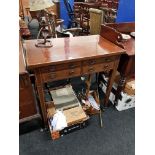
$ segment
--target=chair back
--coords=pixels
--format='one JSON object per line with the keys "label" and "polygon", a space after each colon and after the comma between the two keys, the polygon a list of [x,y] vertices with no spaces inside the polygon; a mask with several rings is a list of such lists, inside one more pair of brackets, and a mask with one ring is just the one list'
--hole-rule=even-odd
{"label": "chair back", "polygon": [[91,8],[89,9],[90,17],[90,34],[92,35],[101,33],[100,32],[101,25],[103,22],[103,11],[102,11],[98,9]]}
{"label": "chair back", "polygon": [[115,23],[117,11],[114,9],[109,8],[105,7],[102,7],[101,10],[102,10],[104,15],[104,20],[103,18],[104,22],[105,23]]}

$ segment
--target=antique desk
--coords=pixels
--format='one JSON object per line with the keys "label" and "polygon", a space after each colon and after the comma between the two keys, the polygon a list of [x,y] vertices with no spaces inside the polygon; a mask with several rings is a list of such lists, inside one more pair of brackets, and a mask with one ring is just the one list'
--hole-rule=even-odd
{"label": "antique desk", "polygon": [[[119,43],[119,46],[123,48],[125,51],[125,53],[121,55],[120,62],[119,61],[118,71],[119,71],[121,76],[120,81],[119,81],[117,90],[116,95],[116,103],[117,105],[117,100],[119,97],[121,91],[123,90],[127,80],[133,79],[135,75],[135,39],[134,37],[130,37],[132,38],[128,40],[121,40],[118,42],[115,40],[117,40],[116,38],[110,41],[117,44]],[[106,30],[108,32],[107,35],[111,36],[111,37],[116,35],[117,32],[117,34],[121,33],[130,35],[131,32],[135,32],[135,23],[131,22],[127,23],[115,23],[107,24],[105,25],[113,29],[109,29],[108,27],[108,31]],[[109,39],[108,37],[107,39]]]}
{"label": "antique desk", "polygon": [[32,85],[30,79],[29,74],[26,69],[25,67],[24,58],[22,47],[22,43],[20,41],[19,44],[19,117],[20,121],[19,122],[21,123],[25,121],[31,120],[31,119],[40,117],[40,115],[37,111],[35,100],[34,94],[33,92]]}
{"label": "antique desk", "polygon": [[73,77],[78,76],[104,71],[110,71],[110,76],[106,93],[104,103],[106,105],[108,104],[109,96],[112,86],[115,75],[119,62],[120,57],[123,52],[124,54],[124,49],[117,46],[111,42],[98,35],[94,35],[90,36],[84,36],[65,38],[52,38],[53,47],[49,48],[38,48],[35,46],[36,40],[25,40],[26,57],[25,57],[27,65],[27,69],[33,71],[35,76],[36,84],[37,91],[39,96],[43,119],[46,126],[47,124],[46,103],[45,101],[43,88],[44,84],[50,81],[54,81]]}

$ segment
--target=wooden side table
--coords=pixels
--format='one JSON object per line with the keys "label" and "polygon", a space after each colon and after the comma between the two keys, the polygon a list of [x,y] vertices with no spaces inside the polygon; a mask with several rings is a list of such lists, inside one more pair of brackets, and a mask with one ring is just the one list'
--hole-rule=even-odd
{"label": "wooden side table", "polygon": [[36,40],[26,40],[25,43],[26,55],[25,60],[26,58],[27,69],[33,71],[35,76],[37,91],[39,96],[42,115],[45,126],[47,125],[47,113],[45,97],[44,92],[44,84],[48,82],[57,81],[57,80],[66,79],[78,76],[87,75],[103,71],[110,71],[110,76],[104,102],[105,105],[108,105],[109,97],[117,68],[118,66],[120,57],[124,50],[99,35],[94,35],[90,36],[82,36],[67,38],[52,38],[53,47],[49,48],[38,48],[35,46]]}
{"label": "wooden side table", "polygon": [[[118,84],[117,92],[116,93],[115,104],[117,104],[117,101],[119,98],[121,91],[123,91],[127,80],[134,78],[135,74],[135,39],[136,38],[132,37],[128,40],[119,40],[118,42],[118,38],[114,38],[115,34],[118,33],[122,34],[121,33],[130,35],[131,32],[135,32],[135,23],[131,22],[127,23],[110,23],[105,25],[108,27],[109,27],[107,33],[107,37],[110,36],[111,38],[108,39],[111,41],[116,44],[117,43],[119,43],[119,47],[120,45],[125,51],[125,53],[121,55],[120,62],[119,61],[118,71],[119,71],[121,76],[120,80]],[[114,39],[112,40],[110,40],[112,38]],[[103,27],[105,27],[104,25]]]}

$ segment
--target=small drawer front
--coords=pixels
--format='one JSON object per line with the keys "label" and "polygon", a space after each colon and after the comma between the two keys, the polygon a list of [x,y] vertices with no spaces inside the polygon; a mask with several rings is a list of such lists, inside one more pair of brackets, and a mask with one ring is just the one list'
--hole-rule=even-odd
{"label": "small drawer front", "polygon": [[100,72],[105,71],[110,71],[112,68],[113,70],[114,62],[108,62],[110,63],[106,63],[98,64],[98,70],[96,71]]}
{"label": "small drawer front", "polygon": [[49,72],[55,72],[57,69],[55,65],[50,66],[46,67],[45,67],[41,69],[41,72],[46,72],[44,73]]}
{"label": "small drawer front", "polygon": [[66,79],[70,77],[79,76],[81,75],[81,68],[79,67],[80,68],[75,68],[71,69],[63,70],[55,72],[46,73],[42,73],[42,77],[44,81],[45,82],[54,81],[64,79]]}
{"label": "small drawer front", "polygon": [[116,56],[112,56],[114,57],[107,57],[103,58],[105,57],[102,58],[90,59],[83,62],[83,66],[88,66],[86,65],[90,66],[103,63],[107,63],[112,62],[116,60]]}
{"label": "small drawer front", "polygon": [[55,72],[63,70],[71,69],[75,68],[80,67],[80,64],[82,63],[78,62],[72,62],[74,63],[71,62],[69,63],[60,64],[56,65],[53,65],[46,67],[40,69],[40,70],[42,73],[51,72]]}
{"label": "small drawer front", "polygon": [[87,60],[83,62],[83,65],[86,66],[88,65],[89,66],[95,65],[96,64],[98,60],[96,59],[89,59],[91,60]]}
{"label": "small drawer front", "polygon": [[99,63],[103,63],[104,62],[105,63],[112,62],[116,60],[116,56],[111,57],[101,58],[99,60]]}
{"label": "small drawer front", "polygon": [[84,66],[83,67],[83,74],[89,74],[97,72],[108,71],[113,68],[114,62],[109,62],[111,63],[102,63],[89,66],[90,65]]}
{"label": "small drawer front", "polygon": [[80,68],[81,66],[81,62],[77,62],[73,63],[68,63],[67,66],[68,64],[68,69]]}

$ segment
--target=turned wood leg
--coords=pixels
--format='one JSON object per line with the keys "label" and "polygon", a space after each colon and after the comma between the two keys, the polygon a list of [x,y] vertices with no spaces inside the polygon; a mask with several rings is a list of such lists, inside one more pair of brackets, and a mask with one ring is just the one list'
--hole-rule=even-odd
{"label": "turned wood leg", "polygon": [[118,84],[117,90],[115,96],[115,100],[114,105],[116,106],[118,103],[118,101],[120,94],[124,89],[126,81],[126,77],[125,76],[121,76],[121,77]]}

